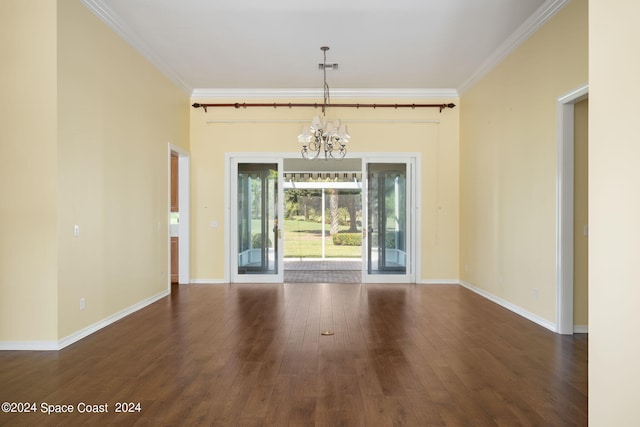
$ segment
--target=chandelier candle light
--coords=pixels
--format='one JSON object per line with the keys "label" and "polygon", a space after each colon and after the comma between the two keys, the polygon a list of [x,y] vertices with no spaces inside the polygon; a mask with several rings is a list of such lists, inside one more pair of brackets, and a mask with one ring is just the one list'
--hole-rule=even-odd
{"label": "chandelier candle light", "polygon": [[321,49],[323,51],[324,59],[322,66],[324,79],[322,111],[322,117],[314,116],[310,126],[305,125],[297,139],[302,145],[301,153],[303,158],[308,159],[316,159],[320,157],[321,152],[323,152],[325,161],[330,158],[342,160],[346,154],[346,145],[350,137],[347,131],[347,127],[338,120],[328,122],[325,115],[327,107],[329,103],[329,88],[326,78],[326,52],[330,49],[324,45]]}

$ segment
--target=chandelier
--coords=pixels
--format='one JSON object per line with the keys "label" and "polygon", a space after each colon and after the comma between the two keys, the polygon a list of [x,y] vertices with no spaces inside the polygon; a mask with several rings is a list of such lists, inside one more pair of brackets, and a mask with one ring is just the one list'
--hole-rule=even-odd
{"label": "chandelier", "polygon": [[344,158],[346,154],[346,145],[350,137],[347,131],[347,127],[338,120],[328,122],[326,118],[326,108],[329,103],[329,88],[326,77],[326,52],[330,49],[326,45],[320,48],[323,52],[324,60],[321,66],[323,70],[324,83],[323,92],[322,117],[314,116],[310,125],[303,126],[301,134],[298,136],[298,140],[302,145],[301,153],[303,158],[308,159],[318,159],[323,154],[325,161],[331,158],[340,160]]}

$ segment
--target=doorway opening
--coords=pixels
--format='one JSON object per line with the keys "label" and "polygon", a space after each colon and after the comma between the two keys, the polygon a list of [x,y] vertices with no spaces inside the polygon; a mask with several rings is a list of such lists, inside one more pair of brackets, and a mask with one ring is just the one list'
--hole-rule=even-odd
{"label": "doorway opening", "polygon": [[284,242],[284,281],[290,283],[361,283],[362,279],[362,182],[361,159],[348,159],[338,162],[311,162],[301,159],[285,159],[283,180],[284,192],[284,219],[283,224]]}
{"label": "doorway opening", "polygon": [[189,153],[170,143],[168,144],[169,203],[169,248],[168,285],[170,290],[171,283],[190,284],[190,160]]}
{"label": "doorway opening", "polygon": [[[558,98],[557,179],[557,231],[556,266],[557,310],[556,314],[557,330],[560,334],[588,333],[588,324],[581,324],[580,317],[588,318],[588,261],[585,250],[581,250],[575,239],[582,239],[586,249],[588,233],[588,203],[584,198],[588,193],[588,186],[586,169],[587,153],[577,155],[577,146],[576,134],[581,132],[576,126],[576,106],[588,98],[588,85],[584,85]],[[584,112],[579,122],[585,128],[584,132],[588,132],[588,113]],[[576,170],[582,170],[584,182],[579,184],[580,177],[576,175]],[[581,285],[575,281],[576,277],[583,277]],[[586,111],[587,105],[581,105],[579,111]],[[585,135],[583,144],[587,144],[589,135]],[[577,267],[586,273],[578,272]],[[576,161],[583,162],[576,166]],[[580,260],[581,253],[585,255]],[[580,197],[581,192],[585,195]]]}

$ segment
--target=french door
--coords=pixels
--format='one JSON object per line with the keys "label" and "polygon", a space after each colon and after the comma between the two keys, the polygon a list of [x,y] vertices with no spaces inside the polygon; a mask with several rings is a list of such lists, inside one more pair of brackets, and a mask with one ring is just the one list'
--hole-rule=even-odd
{"label": "french door", "polygon": [[410,283],[415,281],[415,239],[413,238],[415,219],[413,206],[415,197],[414,159],[408,158],[382,162],[378,159],[363,159],[363,170],[366,171],[363,195],[363,261],[362,276],[363,282],[392,283]]}
{"label": "french door", "polygon": [[283,216],[282,158],[237,158],[231,159],[231,172],[232,176],[231,195],[231,256],[232,282],[283,282],[283,247],[281,225],[279,221]]}
{"label": "french door", "polygon": [[[265,157],[241,156],[229,158],[230,185],[229,190],[229,252],[230,281],[234,283],[284,283],[283,221],[284,213],[283,157]],[[363,182],[362,201],[362,283],[415,283],[416,271],[416,188],[416,157],[374,156],[362,159]]]}

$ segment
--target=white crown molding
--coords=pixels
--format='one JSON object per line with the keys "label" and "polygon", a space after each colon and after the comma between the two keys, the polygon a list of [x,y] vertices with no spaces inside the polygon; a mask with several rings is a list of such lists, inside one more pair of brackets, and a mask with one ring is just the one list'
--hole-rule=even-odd
{"label": "white crown molding", "polygon": [[[287,99],[298,98],[323,98],[323,93],[322,89],[234,89],[218,89],[196,88],[191,95],[192,99],[233,98],[283,98]],[[409,98],[416,99],[420,98],[431,99],[435,98],[442,99],[459,99],[458,92],[454,89],[408,89],[400,88],[396,89],[391,88],[387,89],[331,89],[330,94],[331,98]]]}
{"label": "white crown molding", "polygon": [[193,88],[188,85],[170,66],[163,61],[144,43],[140,37],[126,28],[122,23],[122,19],[101,0],[81,0],[83,4],[97,16],[110,28],[136,50],[162,73],[182,90],[189,95]]}
{"label": "white crown molding", "polygon": [[464,83],[456,89],[460,96],[480,80],[519,46],[530,37],[567,4],[571,0],[548,0],[498,47]]}
{"label": "white crown molding", "polygon": [[[378,89],[331,89],[332,98],[442,98],[457,98],[483,77],[515,49],[532,35],[571,0],[547,0],[544,4],[501,44],[499,48],[458,88],[432,89],[406,89],[402,88]],[[101,0],[81,0],[83,4],[104,22],[109,27],[156,67],[161,72],[175,84],[194,99],[251,97],[252,98],[305,98],[322,97],[322,89],[218,89],[192,88],[167,64],[158,57],[139,36],[122,24],[122,19]]]}

